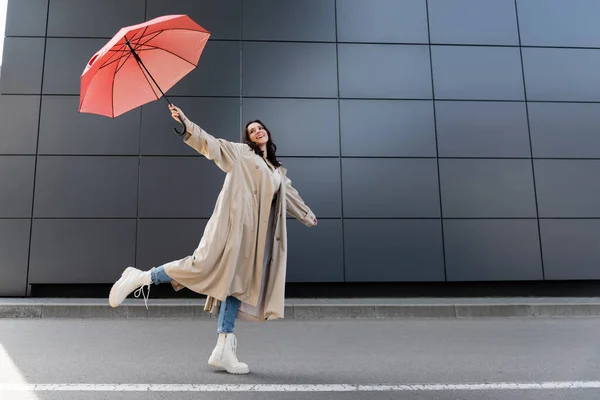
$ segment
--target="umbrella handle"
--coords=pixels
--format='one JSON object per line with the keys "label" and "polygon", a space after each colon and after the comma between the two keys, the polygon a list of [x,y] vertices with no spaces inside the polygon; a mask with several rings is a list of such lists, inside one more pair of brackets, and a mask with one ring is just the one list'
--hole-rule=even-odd
{"label": "umbrella handle", "polygon": [[181,116],[178,116],[180,122],[183,126],[183,128],[181,132],[178,131],[177,128],[173,128],[174,132],[179,136],[182,136],[186,131],[186,126]]}

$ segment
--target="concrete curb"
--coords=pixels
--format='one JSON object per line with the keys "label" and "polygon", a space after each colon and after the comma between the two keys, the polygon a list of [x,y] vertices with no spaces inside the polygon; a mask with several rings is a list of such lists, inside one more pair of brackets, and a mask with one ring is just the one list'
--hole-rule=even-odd
{"label": "concrete curb", "polygon": [[[460,318],[518,317],[523,318],[550,317],[593,317],[600,316],[600,298],[508,298],[504,299],[492,298],[480,298],[476,299],[315,299],[301,300],[291,299],[286,301],[285,318],[294,320],[357,319]],[[126,319],[150,319],[161,318],[210,319],[216,317],[203,311],[204,300],[149,300],[147,309],[142,300],[127,300],[121,307],[111,308],[104,299],[0,299],[0,318],[58,319],[63,318]]]}

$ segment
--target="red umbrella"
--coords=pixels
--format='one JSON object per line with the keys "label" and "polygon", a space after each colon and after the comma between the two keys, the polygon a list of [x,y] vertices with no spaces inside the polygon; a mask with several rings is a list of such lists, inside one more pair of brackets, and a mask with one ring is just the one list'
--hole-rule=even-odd
{"label": "red umbrella", "polygon": [[[164,97],[171,104],[164,93],[195,68],[211,34],[186,15],[171,15],[161,17],[136,25],[123,28],[100,50],[90,59],[81,76],[80,98],[79,111],[107,116],[113,118],[144,104]],[[179,132],[175,130],[180,135],[186,131]]]}

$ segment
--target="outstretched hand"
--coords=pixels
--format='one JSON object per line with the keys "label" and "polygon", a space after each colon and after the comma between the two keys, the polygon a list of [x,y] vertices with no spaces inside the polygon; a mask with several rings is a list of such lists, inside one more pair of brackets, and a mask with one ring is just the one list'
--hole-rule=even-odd
{"label": "outstretched hand", "polygon": [[171,104],[168,106],[171,113],[172,118],[179,122],[179,118],[180,116],[183,121],[187,121],[187,119],[185,115],[182,111],[182,110],[175,106]]}
{"label": "outstretched hand", "polygon": [[169,104],[169,110],[170,108],[172,118],[176,120],[178,122],[183,125],[183,130],[179,131],[175,128],[174,129],[175,133],[180,136],[184,135],[186,131],[187,131],[189,127],[188,124],[188,120],[183,112],[177,107],[171,104]]}

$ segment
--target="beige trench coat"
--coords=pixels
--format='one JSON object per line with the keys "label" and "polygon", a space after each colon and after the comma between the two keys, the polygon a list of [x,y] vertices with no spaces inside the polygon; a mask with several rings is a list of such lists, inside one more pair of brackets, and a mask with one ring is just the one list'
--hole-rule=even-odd
{"label": "beige trench coat", "polygon": [[273,245],[269,274],[264,284],[263,304],[258,304],[262,283],[263,261],[270,210],[274,194],[270,182],[272,173],[263,158],[252,151],[248,145],[215,138],[187,119],[187,132],[184,137],[184,142],[215,163],[226,175],[222,189],[217,199],[213,213],[207,224],[199,245],[191,256],[164,265],[165,272],[173,279],[172,284],[175,290],[186,288],[208,296],[205,306],[205,311],[216,312],[220,303],[230,295],[259,310],[252,315],[243,311],[243,303],[238,312],[238,318],[249,320],[262,321],[278,319],[284,317],[284,306],[287,254],[286,212],[309,227],[314,226],[315,216],[293,187],[284,167],[279,167],[282,180],[277,197]]}

